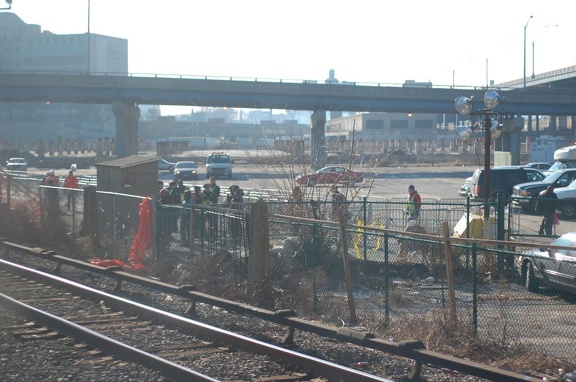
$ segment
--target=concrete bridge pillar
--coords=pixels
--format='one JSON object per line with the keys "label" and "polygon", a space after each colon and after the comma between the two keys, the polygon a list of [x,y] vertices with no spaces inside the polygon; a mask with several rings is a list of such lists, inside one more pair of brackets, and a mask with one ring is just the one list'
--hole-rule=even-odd
{"label": "concrete bridge pillar", "polygon": [[311,140],[312,168],[317,169],[325,166],[326,160],[325,131],[326,115],[326,111],[322,110],[315,110],[311,116]]}
{"label": "concrete bridge pillar", "polygon": [[557,131],[557,120],[556,115],[550,115],[549,130],[550,135],[552,135],[554,136]]}
{"label": "concrete bridge pillar", "polygon": [[112,104],[112,108],[116,118],[116,154],[117,158],[121,158],[132,155],[136,155],[138,152],[138,123],[140,116],[140,111],[138,107],[132,104],[120,101],[114,101]]}

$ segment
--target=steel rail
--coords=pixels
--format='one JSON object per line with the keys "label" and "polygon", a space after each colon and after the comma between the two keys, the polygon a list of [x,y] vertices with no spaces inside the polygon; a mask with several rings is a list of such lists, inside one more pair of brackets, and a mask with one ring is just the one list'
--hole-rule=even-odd
{"label": "steel rail", "polygon": [[127,361],[133,361],[160,372],[166,376],[177,380],[208,381],[217,382],[217,380],[154,355],[125,344],[69,321],[16,300],[4,294],[0,293],[0,304],[30,319],[40,323],[45,326],[85,342],[91,346],[102,350],[117,357]]}
{"label": "steel rail", "polygon": [[6,241],[0,238],[0,246],[21,251],[31,255],[54,261],[58,263],[57,269],[58,273],[62,264],[76,267],[113,278],[117,280],[116,290],[121,288],[121,282],[125,281],[181,297],[193,301],[187,313],[194,314],[195,303],[200,302],[219,307],[233,312],[255,316],[288,327],[288,333],[283,343],[292,344],[295,329],[299,329],[307,332],[399,356],[412,359],[416,361],[411,377],[414,380],[419,380],[423,363],[441,367],[445,367],[462,373],[492,380],[496,382],[521,381],[537,382],[539,379],[497,368],[427,350],[423,342],[411,340],[412,341],[395,342],[379,339],[372,333],[345,327],[339,328],[310,321],[296,317],[296,313],[291,310],[284,310],[272,311],[216,297],[196,291],[189,285],[177,286],[124,272],[119,267],[111,267],[105,268],[60,255],[54,251],[48,251],[41,248],[32,248]]}
{"label": "steel rail", "polygon": [[[391,380],[348,368],[331,362],[319,359],[287,349],[250,338],[183,317],[100,291],[72,281],[0,259],[0,268],[5,269],[11,273],[34,279],[50,285],[55,285],[95,300],[103,301],[116,309],[128,312],[172,326],[219,340],[225,343],[234,345],[241,349],[269,356],[311,371],[317,375],[327,378],[332,381],[361,382],[392,382]],[[98,337],[90,337],[82,332],[77,332],[87,341],[98,341]],[[64,325],[64,329],[70,329],[69,325]]]}

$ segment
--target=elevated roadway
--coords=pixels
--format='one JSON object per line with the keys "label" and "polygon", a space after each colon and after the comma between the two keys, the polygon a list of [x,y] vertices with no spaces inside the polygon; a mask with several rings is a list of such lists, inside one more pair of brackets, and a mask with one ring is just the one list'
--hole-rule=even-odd
{"label": "elevated roadway", "polygon": [[[487,89],[479,87],[431,87],[397,86],[378,84],[323,84],[252,79],[193,77],[171,77],[94,74],[72,74],[0,72],[0,102],[32,102],[108,104],[119,102],[131,105],[143,104],[249,108],[304,110],[427,113],[455,113],[454,100],[460,96],[474,97],[481,100]],[[524,88],[502,87],[498,92],[507,100],[498,107],[498,111],[510,115],[576,115],[576,88],[539,87]]]}
{"label": "elevated roadway", "polygon": [[[314,112],[311,119],[312,161],[315,168],[323,166],[324,128],[327,111],[342,111],[455,114],[454,101],[459,96],[473,97],[482,101],[486,88],[478,87],[393,86],[377,84],[341,83],[311,83],[304,81],[265,80],[240,78],[176,77],[142,76],[99,73],[84,74],[53,73],[0,72],[0,102],[34,102],[111,104],[116,117],[116,142],[117,156],[122,157],[137,153],[138,122],[140,117],[140,111],[137,106],[141,104],[272,109],[309,110]],[[504,100],[495,111],[511,117],[523,115],[549,115],[576,116],[576,87],[543,86],[518,88],[517,83],[497,88]],[[576,70],[557,78],[559,82],[572,85]],[[548,83],[554,83],[554,78],[550,78]]]}

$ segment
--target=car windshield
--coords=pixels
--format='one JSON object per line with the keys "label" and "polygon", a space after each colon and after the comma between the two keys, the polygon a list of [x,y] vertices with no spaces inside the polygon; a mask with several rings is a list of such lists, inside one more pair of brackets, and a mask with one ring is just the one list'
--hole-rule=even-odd
{"label": "car windshield", "polygon": [[211,155],[208,159],[208,163],[230,163],[230,159],[228,155]]}
{"label": "car windshield", "polygon": [[195,168],[196,166],[194,162],[180,162],[175,166],[178,168]]}
{"label": "car windshield", "polygon": [[561,177],[564,173],[562,172],[554,172],[549,175],[545,177],[542,181],[542,182],[547,184],[551,184],[555,183],[557,179]]}
{"label": "car windshield", "polygon": [[558,161],[554,163],[547,171],[553,171],[561,169],[570,168],[576,168],[576,161],[562,162]]}
{"label": "car windshield", "polygon": [[566,187],[575,188],[576,188],[576,179],[575,179]]}
{"label": "car windshield", "polygon": [[566,237],[561,237],[553,241],[552,245],[563,246],[569,246],[572,244],[570,239]]}

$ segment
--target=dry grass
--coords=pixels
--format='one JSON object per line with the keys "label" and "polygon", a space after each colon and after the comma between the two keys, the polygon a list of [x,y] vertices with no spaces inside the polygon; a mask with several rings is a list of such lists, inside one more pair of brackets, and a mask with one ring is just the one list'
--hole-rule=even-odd
{"label": "dry grass", "polygon": [[547,376],[550,381],[562,375],[559,370],[567,371],[576,370],[576,360],[562,359],[537,353],[514,341],[505,341],[498,339],[481,339],[477,337],[469,323],[459,320],[454,327],[447,317],[448,313],[440,309],[434,310],[423,316],[415,315],[388,328],[382,328],[382,322],[376,322],[367,317],[367,321],[361,322],[364,327],[372,327],[374,332],[383,338],[392,338],[396,341],[418,339],[423,341],[427,349],[462,359],[469,359],[484,364],[507,369],[537,376]]}

